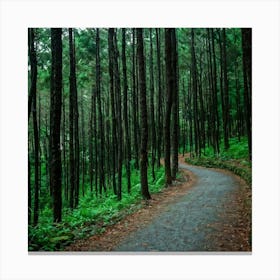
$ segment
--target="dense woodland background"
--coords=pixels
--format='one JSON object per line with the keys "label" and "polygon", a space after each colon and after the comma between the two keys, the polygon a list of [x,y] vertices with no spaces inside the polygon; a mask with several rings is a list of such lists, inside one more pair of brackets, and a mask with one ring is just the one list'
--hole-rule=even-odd
{"label": "dense woodland background", "polygon": [[102,231],[106,225],[110,225],[139,207],[139,198],[149,200],[152,193],[157,192],[178,178],[178,154],[186,155],[191,163],[210,164],[225,163],[231,160],[239,161],[233,171],[242,173],[247,166],[251,166],[251,91],[251,29],[227,28],[204,28],[192,29],[152,28],[148,29],[134,28],[90,28],[86,29],[58,28],[30,28],[28,32],[29,84],[28,111],[29,130],[28,145],[28,202],[29,250],[58,250],[75,239]]}

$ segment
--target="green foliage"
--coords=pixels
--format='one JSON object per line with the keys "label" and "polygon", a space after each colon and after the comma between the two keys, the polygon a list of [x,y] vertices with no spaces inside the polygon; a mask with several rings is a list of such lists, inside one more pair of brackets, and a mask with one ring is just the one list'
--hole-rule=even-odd
{"label": "green foliage", "polygon": [[[63,213],[64,221],[59,224],[53,224],[52,219],[52,210],[47,204],[41,212],[39,223],[36,227],[29,226],[29,251],[46,251],[61,250],[75,240],[103,232],[107,226],[114,224],[125,216],[135,211],[141,207],[141,196],[139,178],[139,170],[132,169],[131,180],[132,186],[130,195],[125,191],[126,181],[125,171],[123,173],[123,189],[122,200],[118,201],[111,188],[107,192],[106,196],[99,197],[94,196],[90,191],[86,192],[85,196],[80,198],[79,204],[78,208],[72,211],[64,208]],[[156,179],[153,183],[152,171],[149,167],[148,173],[149,187],[151,193],[155,193],[161,191],[164,186],[164,168],[160,167],[156,172]],[[89,186],[85,186],[89,189]]]}
{"label": "green foliage", "polygon": [[[223,140],[220,144],[220,150],[219,158],[224,160],[233,159],[243,159],[247,161],[248,157],[248,146],[247,137],[242,137],[239,142],[238,138],[233,138],[229,139],[229,144],[230,146],[228,150],[225,150]],[[203,154],[203,157],[208,158],[216,157],[216,156],[212,147],[207,147],[209,148],[206,148]]]}
{"label": "green foliage", "polygon": [[221,144],[221,151],[220,155],[214,155],[213,150],[209,148],[205,149],[204,155],[199,158],[186,158],[185,161],[191,164],[196,165],[226,169],[231,171],[245,180],[248,185],[251,185],[252,181],[251,163],[248,159],[248,151],[247,138],[242,138],[240,143],[237,138],[233,138],[229,140],[230,144],[230,148],[226,151],[222,143]]}

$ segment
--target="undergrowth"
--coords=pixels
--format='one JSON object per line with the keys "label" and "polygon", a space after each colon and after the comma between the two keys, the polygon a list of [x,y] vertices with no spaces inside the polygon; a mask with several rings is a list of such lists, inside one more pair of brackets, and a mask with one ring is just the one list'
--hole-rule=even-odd
{"label": "undergrowth", "polygon": [[247,138],[242,138],[239,143],[238,138],[232,138],[229,140],[230,148],[226,151],[222,142],[220,146],[220,151],[219,155],[215,155],[212,148],[206,148],[204,152],[200,157],[196,157],[186,158],[185,161],[190,164],[203,166],[208,167],[212,167],[226,169],[231,171],[245,180],[250,187],[252,183],[251,161],[248,160],[248,151]]}
{"label": "undergrowth", "polygon": [[[40,219],[37,226],[29,226],[29,242],[28,247],[29,251],[48,251],[61,250],[74,241],[89,236],[103,232],[107,226],[111,225],[122,219],[126,215],[134,212],[140,208],[142,204],[140,202],[142,198],[140,190],[141,190],[139,179],[140,174],[138,170],[133,170],[131,174],[131,193],[129,194],[125,191],[126,181],[125,175],[123,178],[123,187],[122,200],[118,201],[111,188],[107,191],[106,196],[100,197],[96,197],[92,192],[87,192],[84,196],[80,198],[78,208],[73,210],[64,207],[62,216],[64,221],[55,225],[52,220],[52,210],[48,205],[40,212]],[[161,167],[155,171],[156,173],[156,180],[152,181],[152,176],[150,168],[148,171],[149,189],[151,194],[161,191],[164,187],[164,168]]]}

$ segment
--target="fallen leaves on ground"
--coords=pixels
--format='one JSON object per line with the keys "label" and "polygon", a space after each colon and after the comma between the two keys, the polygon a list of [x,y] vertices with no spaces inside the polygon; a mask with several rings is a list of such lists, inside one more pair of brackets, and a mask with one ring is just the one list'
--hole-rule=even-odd
{"label": "fallen leaves on ground", "polygon": [[103,233],[89,237],[89,238],[77,241],[65,248],[65,251],[97,251],[103,252],[110,251],[126,237],[132,232],[148,224],[158,215],[171,203],[175,202],[191,188],[196,180],[195,176],[190,172],[184,169],[181,173],[180,179],[176,180],[169,186],[158,193],[152,195],[152,200],[145,200],[141,202],[141,208],[134,213],[127,216],[115,224],[107,227]]}

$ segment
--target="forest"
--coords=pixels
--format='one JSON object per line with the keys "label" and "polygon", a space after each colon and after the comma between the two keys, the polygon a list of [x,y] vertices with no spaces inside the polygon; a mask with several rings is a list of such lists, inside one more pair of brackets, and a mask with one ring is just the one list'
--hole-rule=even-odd
{"label": "forest", "polygon": [[73,241],[102,233],[110,226],[149,203],[155,194],[173,186],[174,182],[181,179],[179,156],[183,157],[188,164],[229,169],[251,185],[252,133],[252,66],[252,30],[248,28],[28,28],[28,251],[51,251],[62,250]]}

